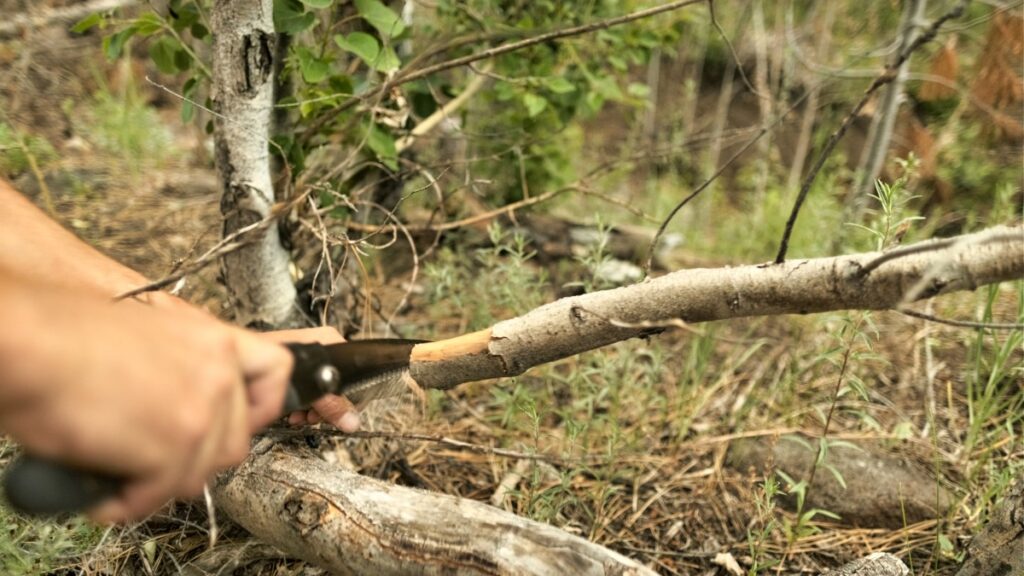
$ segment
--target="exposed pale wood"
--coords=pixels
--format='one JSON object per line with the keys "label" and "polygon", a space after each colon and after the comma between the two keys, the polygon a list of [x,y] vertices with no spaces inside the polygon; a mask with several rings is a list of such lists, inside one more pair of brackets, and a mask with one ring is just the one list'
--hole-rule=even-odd
{"label": "exposed pale wood", "polygon": [[491,328],[440,341],[420,344],[413,348],[411,356],[413,361],[422,362],[435,362],[456,359],[463,356],[472,355],[486,352],[491,338]]}
{"label": "exposed pale wood", "polygon": [[305,458],[266,439],[254,448],[252,457],[234,473],[224,476],[214,491],[219,504],[236,522],[285,552],[327,569],[331,574],[344,575],[458,574],[463,575],[530,574],[615,575],[654,575],[653,571],[619,554],[551,526],[532,521],[479,502],[385,483],[313,458]]}

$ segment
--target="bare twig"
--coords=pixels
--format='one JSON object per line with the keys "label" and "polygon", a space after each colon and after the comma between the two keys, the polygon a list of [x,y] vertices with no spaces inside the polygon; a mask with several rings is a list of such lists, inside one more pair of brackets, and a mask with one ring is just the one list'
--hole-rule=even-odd
{"label": "bare twig", "polygon": [[[865,264],[857,273],[859,277],[865,277],[885,263],[910,255],[944,249],[962,240],[958,238],[948,238],[935,240],[894,249],[887,252]],[[996,231],[974,241],[975,244],[988,244],[986,243],[1020,240],[1020,234],[1013,232]]]}
{"label": "bare twig", "polygon": [[529,453],[475,444],[438,435],[388,431],[359,431],[348,433],[333,429],[293,429],[275,428],[267,433],[275,435],[295,437],[311,435],[316,435],[322,437],[372,439],[378,438],[433,443],[453,449],[488,455],[527,460],[533,460],[553,462],[562,462],[562,458],[556,456],[539,453]]}
{"label": "bare twig", "polygon": [[283,204],[276,205],[274,210],[265,218],[239,229],[223,238],[198,258],[191,265],[182,265],[175,271],[159,279],[122,293],[116,296],[113,300],[118,301],[161,289],[173,284],[182,278],[199,271],[226,255],[234,252],[248,245],[257,239],[259,234],[274,225],[280,217],[286,214],[292,207],[305,200],[307,194],[302,194]]}
{"label": "bare twig", "polygon": [[956,327],[976,329],[1007,330],[1024,330],[1024,323],[994,323],[967,321],[941,318],[930,314],[920,312],[906,308],[898,308],[896,311],[908,316],[932,322]]}
{"label": "bare twig", "polygon": [[715,15],[714,4],[715,0],[708,0],[708,8],[711,23],[727,46],[733,59],[735,66],[748,90],[759,98],[763,98],[767,96],[760,93],[752,84],[746,75],[738,55],[732,43],[724,29],[720,25]]}
{"label": "bare twig", "polygon": [[807,92],[771,123],[763,126],[737,151],[710,176],[691,193],[675,206],[659,227],[648,247],[647,254],[643,268],[644,277],[648,275],[651,269],[657,244],[670,222],[683,207],[708,187],[732,164],[763,137],[767,133],[783,121],[788,115],[799,107],[811,92]]}
{"label": "bare twig", "polygon": [[876,91],[896,79],[900,66],[919,48],[934,38],[943,24],[949,20],[960,16],[965,10],[968,0],[961,0],[958,4],[937,19],[886,68],[881,75],[877,76],[865,91],[861,99],[848,114],[835,132],[831,135],[810,172],[804,181],[786,224],[775,263],[780,264],[785,261],[791,235],[800,210],[818,174],[849,127]]}

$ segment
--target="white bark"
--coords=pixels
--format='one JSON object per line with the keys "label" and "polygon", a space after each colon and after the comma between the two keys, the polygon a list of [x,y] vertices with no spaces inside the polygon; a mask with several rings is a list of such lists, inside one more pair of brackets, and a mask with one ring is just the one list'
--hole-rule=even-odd
{"label": "white bark", "polygon": [[254,448],[254,455],[243,466],[223,478],[216,488],[216,499],[221,508],[246,529],[284,551],[340,575],[466,574],[565,575],[654,575],[653,571],[613,551],[545,524],[529,520],[480,502],[388,484],[316,459],[303,458],[273,445],[272,440],[264,440]]}
{"label": "white bark", "polygon": [[[223,185],[222,210],[225,235],[265,218],[270,214],[275,201],[271,175],[268,139],[273,99],[274,48],[276,43],[272,17],[273,0],[216,0],[211,17],[214,33],[213,59],[216,161]],[[239,324],[252,327],[281,327],[301,324],[301,317],[295,306],[296,293],[289,271],[289,255],[281,244],[276,226],[270,227],[249,245],[224,257],[223,276]]]}

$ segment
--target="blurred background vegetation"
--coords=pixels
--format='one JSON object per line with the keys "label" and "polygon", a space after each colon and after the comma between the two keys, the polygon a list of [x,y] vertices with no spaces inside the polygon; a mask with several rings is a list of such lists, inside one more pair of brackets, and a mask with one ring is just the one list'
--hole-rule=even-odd
{"label": "blurred background vegetation", "polygon": [[[654,272],[761,262],[772,260],[796,194],[827,140],[908,38],[957,4],[950,0],[809,1],[721,0],[695,3],[633,21],[533,43],[543,33],[596,23],[657,6],[645,1],[481,1],[274,0],[279,82],[272,146],[278,200],[307,196],[281,223],[308,313],[346,333],[441,338],[488,326],[564,295],[637,282],[654,231],[676,205],[723,166],[722,175],[674,218],[654,252]],[[888,313],[850,312],[715,323],[584,354],[500,383],[476,384],[368,412],[371,429],[441,434],[474,443],[552,455],[551,464],[466,453],[404,439],[325,439],[316,449],[380,478],[487,501],[589,538],[669,574],[727,574],[712,559],[729,552],[745,574],[815,572],[872,551],[893,551],[918,574],[955,574],[970,539],[1024,467],[1024,387],[1020,331],[951,328]],[[9,21],[0,26],[0,173],[82,237],[156,279],[202,253],[220,235],[219,192],[212,161],[209,0],[132,2],[88,16],[88,2],[0,0]],[[840,254],[1020,222],[1022,211],[1024,12],[1020,1],[975,1],[911,57],[890,109],[883,89],[866,104],[815,180],[793,236],[790,258]],[[0,561],[3,573],[212,573],[317,574],[316,568],[277,556],[230,524],[211,548],[205,506],[180,502],[143,525],[113,529],[33,522],[1,512]],[[901,489],[900,501],[916,490],[935,504],[930,514],[887,521],[835,512],[840,503],[819,497],[825,482],[854,485],[832,456],[852,446],[889,466],[911,469],[918,485]],[[942,317],[1019,323],[1024,317],[1024,292],[1019,281],[938,300],[922,308]],[[189,276],[181,295],[230,318],[214,268]],[[885,116],[893,123],[878,170],[866,170]],[[519,41],[525,47],[449,68],[446,62]],[[754,465],[733,457],[741,440],[768,454]],[[784,456],[785,437],[796,438],[796,461]],[[877,494],[847,496],[867,508]],[[764,136],[730,162],[764,128]]]}

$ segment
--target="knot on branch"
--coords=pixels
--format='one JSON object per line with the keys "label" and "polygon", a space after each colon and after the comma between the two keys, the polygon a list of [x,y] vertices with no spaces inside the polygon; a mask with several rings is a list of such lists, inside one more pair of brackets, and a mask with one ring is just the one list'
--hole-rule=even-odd
{"label": "knot on branch", "polygon": [[285,500],[282,506],[285,520],[305,537],[319,527],[327,510],[327,504],[319,499],[315,499],[299,490],[294,490]]}

